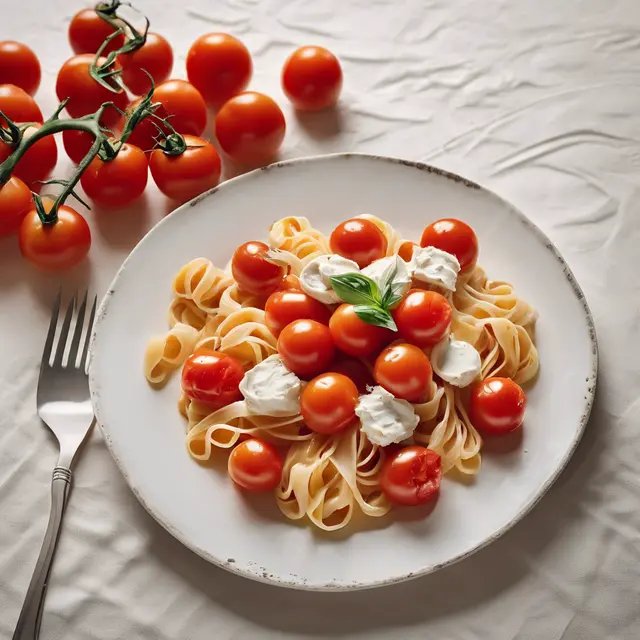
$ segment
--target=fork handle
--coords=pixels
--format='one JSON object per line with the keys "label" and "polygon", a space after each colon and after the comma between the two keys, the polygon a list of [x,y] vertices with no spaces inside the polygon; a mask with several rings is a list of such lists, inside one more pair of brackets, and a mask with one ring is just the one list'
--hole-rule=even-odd
{"label": "fork handle", "polygon": [[27,592],[13,636],[13,640],[38,640],[43,605],[50,571],[61,527],[62,520],[70,487],[72,474],[69,468],[56,467],[53,472],[51,491],[51,509],[48,525],[40,553]]}

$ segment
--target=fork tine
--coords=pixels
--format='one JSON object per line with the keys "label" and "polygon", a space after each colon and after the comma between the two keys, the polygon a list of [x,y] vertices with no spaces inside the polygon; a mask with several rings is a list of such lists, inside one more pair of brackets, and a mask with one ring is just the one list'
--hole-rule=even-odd
{"label": "fork tine", "polygon": [[88,296],[88,290],[87,290],[81,305],[78,311],[76,319],[75,329],[68,357],[67,366],[70,367],[76,368],[76,363],[79,346],[84,324],[84,320]]}
{"label": "fork tine", "polygon": [[80,368],[86,372],[88,364],[88,358],[89,344],[91,340],[92,331],[96,312],[97,302],[97,294],[94,299],[89,320],[87,327],[87,332],[85,337],[85,341],[82,355],[80,363]]}
{"label": "fork tine", "polygon": [[41,367],[49,364],[55,335],[60,307],[61,301],[61,288],[56,297],[52,311],[50,323],[48,332],[42,356]]}
{"label": "fork tine", "polygon": [[58,366],[62,366],[63,357],[68,337],[71,321],[76,304],[77,292],[71,300],[68,305],[58,342],[53,365]]}

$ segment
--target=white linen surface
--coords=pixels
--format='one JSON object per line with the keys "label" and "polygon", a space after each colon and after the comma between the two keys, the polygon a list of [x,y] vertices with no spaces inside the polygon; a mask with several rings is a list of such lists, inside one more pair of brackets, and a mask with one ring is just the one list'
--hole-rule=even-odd
{"label": "white linen surface", "polygon": [[[543,640],[636,639],[640,637],[640,399],[640,39],[639,0],[486,0],[219,0],[133,0],[151,18],[152,28],[168,37],[176,51],[175,76],[184,77],[185,52],[196,37],[208,31],[228,31],[244,39],[255,59],[254,88],[274,95],[284,107],[289,127],[282,157],[287,158],[338,151],[371,152],[430,162],[485,184],[519,207],[554,240],[578,277],[595,316],[601,356],[597,400],[584,439],[564,474],[535,510],[504,537],[467,560],[428,577],[389,588],[345,594],[306,594],[253,583],[208,565],[178,543],[148,516],[124,483],[98,432],[94,432],[79,463],[47,597],[41,637],[48,640],[165,640],[307,638],[383,638],[467,640]],[[37,273],[21,260],[13,238],[0,242],[0,637],[10,638],[45,530],[49,508],[49,483],[56,456],[56,444],[38,421],[35,410],[37,371],[52,300],[61,278]],[[43,63],[43,81],[36,98],[48,114],[55,105],[55,73],[71,53],[65,36],[68,20],[82,4],[68,0],[3,1],[0,39],[20,39],[33,47]],[[339,112],[295,118],[278,85],[282,62],[296,46],[313,43],[328,46],[342,61],[346,82]],[[89,266],[64,278],[66,287],[87,283],[102,295],[121,262],[143,233],[169,209],[153,186],[144,203],[126,214],[88,213],[95,236]],[[71,168],[60,146],[59,176]]]}

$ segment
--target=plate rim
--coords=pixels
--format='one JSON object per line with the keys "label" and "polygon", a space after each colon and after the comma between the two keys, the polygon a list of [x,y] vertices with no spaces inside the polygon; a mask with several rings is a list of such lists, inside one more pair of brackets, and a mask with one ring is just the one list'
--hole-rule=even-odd
{"label": "plate rim", "polygon": [[[455,173],[422,162],[403,159],[398,157],[354,152],[343,152],[309,156],[276,162],[229,179],[178,207],[152,227],[137,243],[120,266],[99,306],[91,336],[89,350],[89,386],[96,420],[113,460],[129,488],[146,511],[167,531],[183,545],[210,563],[237,575],[269,585],[308,591],[325,592],[341,592],[367,589],[387,586],[430,574],[461,561],[484,548],[501,537],[527,515],[545,496],[564,470],[575,452],[582,438],[593,407],[598,375],[598,345],[594,320],[585,295],[568,264],[554,244],[541,229],[520,210],[490,189]],[[304,580],[286,580],[261,571],[255,572],[231,562],[217,558],[194,544],[178,529],[164,520],[144,498],[132,483],[126,470],[114,449],[108,430],[101,419],[101,396],[93,367],[95,342],[108,310],[110,300],[133,255],[148,238],[171,217],[182,215],[192,207],[230,185],[250,180],[266,171],[322,161],[345,160],[359,158],[402,165],[408,168],[435,174],[463,185],[468,188],[481,190],[505,207],[536,235],[543,245],[560,264],[567,280],[582,309],[587,324],[591,349],[591,370],[588,380],[589,384],[578,427],[570,446],[560,460],[554,472],[512,519],[482,541],[466,551],[444,562],[434,564],[394,577],[372,581],[348,583],[327,582],[320,584],[310,584]]]}

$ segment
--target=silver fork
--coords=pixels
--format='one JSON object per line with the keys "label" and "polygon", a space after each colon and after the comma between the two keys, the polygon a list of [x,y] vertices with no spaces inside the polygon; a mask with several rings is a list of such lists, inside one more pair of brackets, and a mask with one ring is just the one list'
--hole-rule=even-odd
{"label": "silver fork", "polygon": [[51,508],[49,521],[44,540],[13,636],[13,640],[35,640],[39,634],[42,611],[48,578],[53,559],[72,478],[71,465],[77,451],[92,425],[94,416],[90,396],[87,373],[88,348],[96,311],[97,298],[94,298],[84,339],[83,332],[88,296],[88,291],[76,313],[77,296],[73,297],[67,308],[55,351],[54,345],[61,300],[60,292],[54,305],[41,363],[37,392],[37,408],[39,416],[57,438],[60,451],[57,465],[53,471],[51,490]]}

